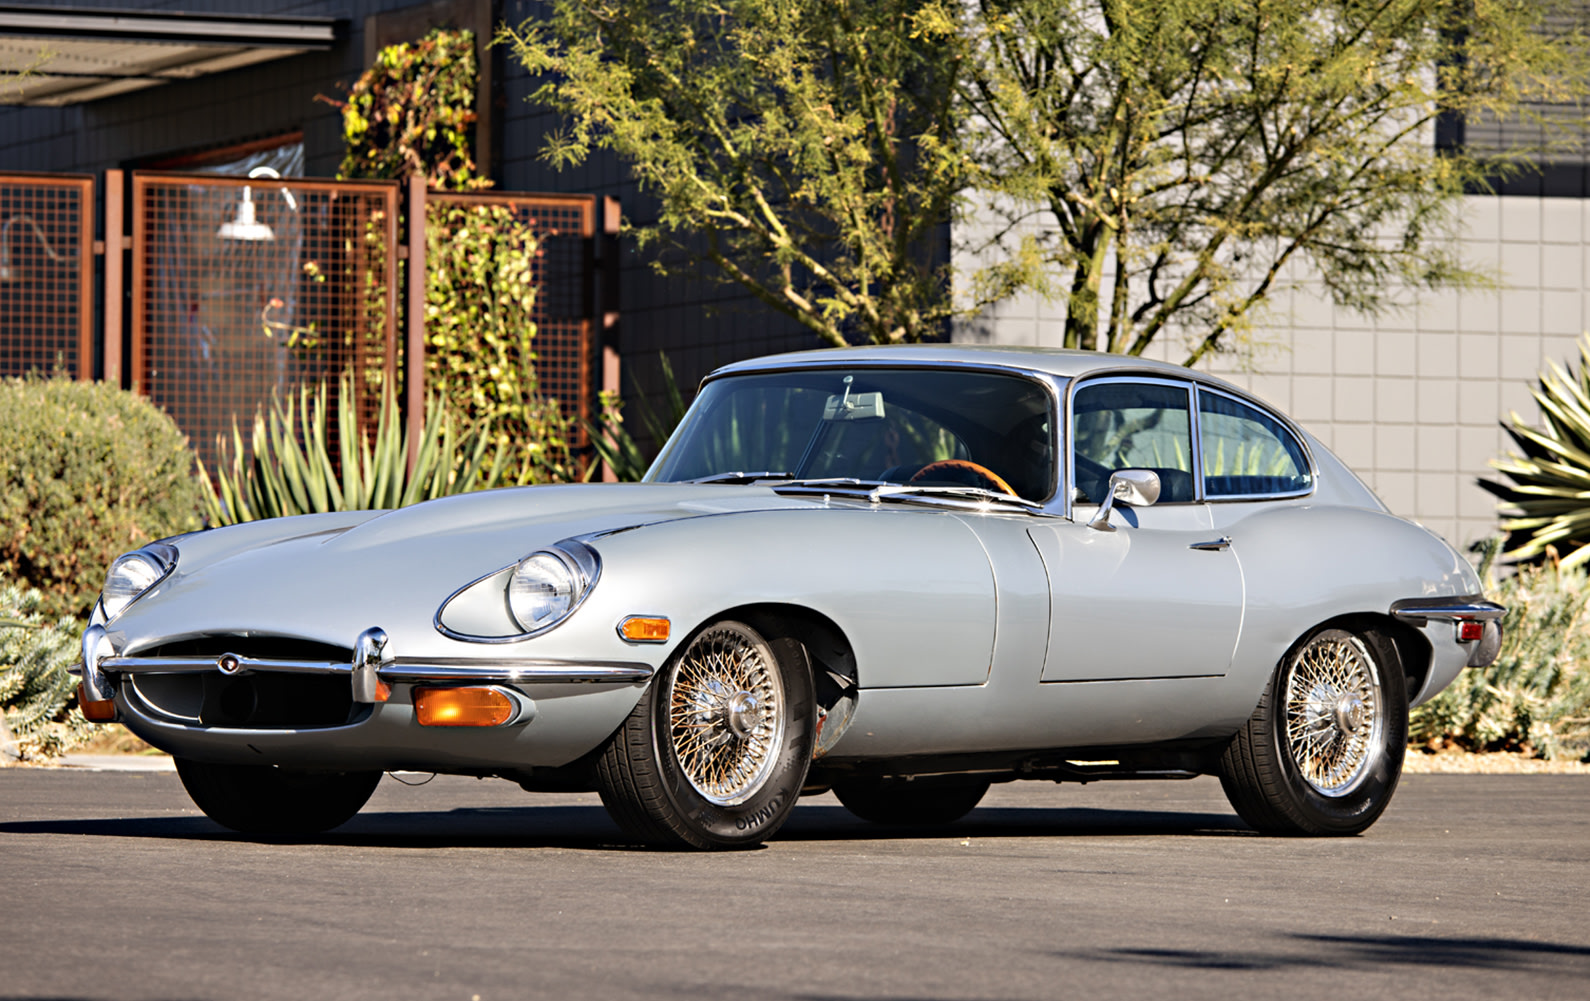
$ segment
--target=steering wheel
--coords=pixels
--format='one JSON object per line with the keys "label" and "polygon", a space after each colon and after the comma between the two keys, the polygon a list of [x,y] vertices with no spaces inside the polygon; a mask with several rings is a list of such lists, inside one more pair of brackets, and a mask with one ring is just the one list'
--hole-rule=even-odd
{"label": "steering wheel", "polygon": [[913,483],[934,478],[935,473],[957,473],[968,474],[978,479],[980,484],[996,491],[1015,496],[1015,491],[997,474],[980,464],[967,460],[955,460],[951,459],[932,462],[924,466],[911,477],[909,482]]}

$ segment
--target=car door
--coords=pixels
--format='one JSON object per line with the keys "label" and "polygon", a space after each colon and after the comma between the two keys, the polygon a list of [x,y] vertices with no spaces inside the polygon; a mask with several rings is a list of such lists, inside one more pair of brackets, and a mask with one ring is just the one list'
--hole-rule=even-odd
{"label": "car door", "polygon": [[[1073,391],[1068,429],[1073,518],[1029,530],[1049,574],[1051,631],[1041,679],[1047,683],[1222,676],[1229,668],[1243,619],[1244,585],[1239,562],[1213,525],[1202,491],[1198,452],[1194,446],[1193,391],[1189,383],[1167,379],[1108,377],[1084,382]],[[1117,507],[1110,519],[1114,532],[1090,527],[1112,472],[1125,468],[1151,469],[1161,478],[1159,502],[1139,508]]]}

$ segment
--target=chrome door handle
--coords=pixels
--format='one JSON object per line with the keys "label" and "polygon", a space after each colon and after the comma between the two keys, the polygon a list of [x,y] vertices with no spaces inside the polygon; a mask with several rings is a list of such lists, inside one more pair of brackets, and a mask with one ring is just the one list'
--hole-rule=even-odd
{"label": "chrome door handle", "polygon": [[1223,551],[1229,549],[1231,542],[1230,537],[1222,537],[1216,540],[1194,543],[1189,545],[1189,549],[1201,551]]}

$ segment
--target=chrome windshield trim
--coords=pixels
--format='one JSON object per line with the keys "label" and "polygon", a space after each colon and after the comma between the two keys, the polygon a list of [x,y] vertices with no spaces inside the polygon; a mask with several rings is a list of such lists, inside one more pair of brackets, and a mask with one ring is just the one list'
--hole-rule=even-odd
{"label": "chrome windshield trim", "polygon": [[1471,620],[1486,622],[1500,620],[1505,614],[1505,607],[1476,595],[1406,599],[1393,603],[1389,612],[1396,618],[1411,625],[1422,626],[1432,619],[1448,621]]}
{"label": "chrome windshield trim", "polygon": [[[631,683],[647,681],[654,670],[644,663],[624,662],[453,658],[398,658],[379,667],[379,678],[389,682],[440,681],[466,680],[535,683]],[[261,672],[332,675],[352,675],[355,666],[350,662],[316,661],[245,657],[225,653],[219,657],[109,657],[100,663],[104,670],[128,674],[179,674],[221,670],[220,663],[224,659],[234,666],[230,674]]]}

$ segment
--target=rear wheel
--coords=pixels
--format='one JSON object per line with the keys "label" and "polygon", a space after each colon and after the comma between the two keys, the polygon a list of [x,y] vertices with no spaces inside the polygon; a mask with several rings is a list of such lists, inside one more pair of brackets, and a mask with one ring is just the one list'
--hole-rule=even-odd
{"label": "rear wheel", "polygon": [[174,761],[181,781],[196,805],[212,820],[235,831],[251,834],[312,834],[336,828],[353,817],[368,800],[382,777],[382,772],[322,772],[300,771],[269,766],[223,765],[178,758]]}
{"label": "rear wheel", "polygon": [[629,833],[651,843],[709,849],[748,847],[767,839],[782,825],[801,793],[815,738],[813,682],[803,646],[791,639],[767,639],[750,625],[725,619],[707,626],[670,659],[598,759],[596,773],[598,789],[609,813]]}
{"label": "rear wheel", "polygon": [[986,778],[954,776],[915,779],[868,777],[842,779],[834,782],[833,791],[845,808],[861,819],[877,824],[895,826],[938,825],[947,824],[959,819],[976,807],[989,788],[990,782]]}
{"label": "rear wheel", "polygon": [[1331,628],[1318,631],[1300,643],[1278,668],[1252,716],[1227,747],[1220,761],[1220,780],[1231,804],[1249,825],[1264,833],[1317,836],[1358,834],[1373,824],[1388,804],[1399,779],[1407,737],[1406,683],[1395,649],[1384,637]]}

